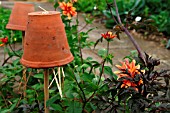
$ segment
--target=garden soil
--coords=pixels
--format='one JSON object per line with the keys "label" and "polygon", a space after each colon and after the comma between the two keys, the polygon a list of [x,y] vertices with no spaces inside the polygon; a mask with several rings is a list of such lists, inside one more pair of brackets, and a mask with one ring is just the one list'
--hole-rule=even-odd
{"label": "garden soil", "polygon": [[[160,66],[156,68],[161,69],[170,69],[170,50],[168,50],[164,47],[162,47],[160,43],[154,41],[150,41],[146,40],[140,38],[140,35],[136,34],[137,33],[132,33],[137,42],[140,46],[142,50],[154,58],[160,59],[161,64],[160,65]],[[113,61],[113,65],[115,65],[119,63],[126,55],[129,55],[132,50],[135,50],[134,46],[126,35],[122,33],[120,36],[120,40],[118,39],[114,39],[110,44],[110,53],[113,53],[114,56]],[[108,31],[110,31],[113,29],[106,29],[105,26],[95,19],[93,23],[94,24],[88,25],[81,31],[86,31],[92,28],[96,28],[94,30],[89,33],[89,37],[88,41],[94,41],[94,42],[100,38],[101,37],[101,33],[104,33]],[[104,40],[103,42],[98,44],[94,50],[93,46],[92,48],[87,48],[83,49],[83,57],[86,58],[90,56],[91,57],[92,57],[99,62],[103,60],[97,54],[98,50],[104,48],[106,48],[106,41]],[[52,3],[42,2],[32,2],[30,3],[34,3],[37,11],[41,10],[38,7],[39,5],[45,9],[48,10],[54,10],[53,5]],[[83,18],[82,13],[79,13],[78,16],[80,22],[79,29],[80,31],[86,24]],[[2,1],[2,3],[3,7],[10,8],[14,7],[13,6],[13,2],[9,1]],[[3,47],[1,47],[0,50],[0,64],[2,64],[4,58]],[[21,44],[15,44],[16,48],[16,50],[22,47]],[[113,66],[113,70],[116,70],[115,66]],[[75,20],[74,18],[73,21]]]}

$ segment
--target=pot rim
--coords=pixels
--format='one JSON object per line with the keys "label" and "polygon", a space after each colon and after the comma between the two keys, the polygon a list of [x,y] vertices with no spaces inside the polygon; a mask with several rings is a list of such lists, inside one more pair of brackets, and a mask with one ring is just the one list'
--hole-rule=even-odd
{"label": "pot rim", "polygon": [[13,24],[7,24],[6,27],[6,29],[16,30],[25,31],[26,30],[26,26],[17,25]]}
{"label": "pot rim", "polygon": [[71,54],[68,58],[58,61],[45,62],[41,62],[37,61],[38,62],[34,61],[36,62],[32,61],[26,60],[22,57],[20,61],[21,64],[27,67],[32,68],[46,68],[57,67],[65,65],[73,61],[74,59],[74,58]]}

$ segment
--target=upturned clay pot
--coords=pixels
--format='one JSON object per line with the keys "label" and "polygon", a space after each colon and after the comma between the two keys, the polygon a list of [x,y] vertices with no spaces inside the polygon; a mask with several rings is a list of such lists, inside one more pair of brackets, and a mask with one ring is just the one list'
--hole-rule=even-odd
{"label": "upturned clay pot", "polygon": [[25,66],[27,67],[36,68],[46,68],[60,66],[70,63],[74,58],[71,53],[69,47],[65,31],[64,25],[61,19],[60,13],[55,11],[49,11],[48,13],[46,12],[37,12],[29,13],[28,16],[28,22],[25,36],[24,47],[24,52],[20,62]]}
{"label": "upturned clay pot", "polygon": [[25,31],[26,29],[26,27],[28,19],[28,13],[34,12],[34,5],[32,4],[28,4],[20,2],[17,2],[15,3],[10,16],[8,24],[6,26],[7,29],[18,30]]}

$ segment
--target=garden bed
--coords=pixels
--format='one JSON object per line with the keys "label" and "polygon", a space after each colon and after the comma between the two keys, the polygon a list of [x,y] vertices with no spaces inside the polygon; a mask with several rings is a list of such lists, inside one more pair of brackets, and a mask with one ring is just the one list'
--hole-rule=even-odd
{"label": "garden bed", "polygon": [[[104,25],[98,22],[92,17],[86,14],[76,12],[76,0],[71,1],[55,3],[55,8],[59,8],[61,15],[57,12],[50,12],[48,9],[48,5],[44,4],[47,8],[46,9],[40,8],[44,12],[35,12],[25,16],[25,17],[29,16],[27,23],[26,35],[22,32],[14,31],[5,29],[5,27],[8,22],[9,15],[0,18],[2,23],[1,45],[0,52],[4,56],[0,57],[2,65],[0,68],[0,72],[2,76],[0,79],[0,113],[17,112],[44,113],[52,112],[67,113],[87,113],[94,112],[98,113],[106,112],[117,113],[125,112],[129,113],[148,112],[170,112],[169,88],[170,68],[170,51],[167,50],[154,41],[149,41],[141,39],[138,34],[131,35],[127,26],[123,25],[120,19],[116,0],[114,0],[114,10],[116,10],[117,22],[113,15],[113,18],[117,24],[116,29],[106,29]],[[61,64],[57,64],[60,59],[64,58],[69,55],[71,59]],[[2,14],[10,13],[6,10],[2,10]],[[40,23],[38,24],[32,24],[38,21],[34,17],[38,18]],[[56,56],[51,58],[51,56],[56,55],[57,51],[60,53]],[[55,19],[59,21],[48,21],[51,19]],[[24,43],[20,44],[22,39]],[[9,56],[11,60],[7,60]],[[59,27],[57,22],[60,22]],[[47,43],[46,44],[47,40],[51,42]],[[51,62],[56,60],[56,63]],[[49,19],[43,19],[47,17]]]}

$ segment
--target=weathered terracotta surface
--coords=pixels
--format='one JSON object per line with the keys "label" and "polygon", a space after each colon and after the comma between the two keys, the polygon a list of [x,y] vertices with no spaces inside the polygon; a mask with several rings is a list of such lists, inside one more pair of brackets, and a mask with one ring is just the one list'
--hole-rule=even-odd
{"label": "weathered terracotta surface", "polygon": [[21,62],[24,66],[34,68],[47,68],[51,67],[60,66],[67,64],[73,60],[74,58],[71,53],[69,48],[63,22],[62,21],[60,15],[60,13],[55,11],[49,11],[48,15],[43,12],[37,12],[29,13],[28,16],[28,23],[25,36],[24,49],[24,53],[22,57]]}
{"label": "weathered terracotta surface", "polygon": [[28,19],[28,13],[34,12],[34,5],[32,4],[28,4],[20,2],[17,2],[15,3],[10,16],[8,24],[6,26],[7,29],[18,30],[25,31],[26,29],[26,27]]}

